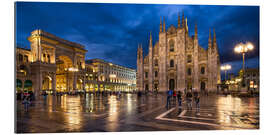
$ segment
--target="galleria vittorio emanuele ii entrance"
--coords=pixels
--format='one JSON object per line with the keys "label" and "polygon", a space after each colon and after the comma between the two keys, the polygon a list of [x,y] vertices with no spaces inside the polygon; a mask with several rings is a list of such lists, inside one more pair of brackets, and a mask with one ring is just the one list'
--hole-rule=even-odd
{"label": "galleria vittorio emanuele ii entrance", "polygon": [[[22,87],[26,85],[22,83],[26,77],[29,81],[26,83],[28,89],[24,88],[23,90],[29,90],[33,91],[36,95],[40,94],[43,90],[50,91],[67,92],[84,88],[85,81],[83,77],[78,76],[83,76],[84,72],[85,64],[85,53],[87,52],[82,45],[65,40],[57,37],[49,33],[45,32],[41,30],[36,30],[31,33],[28,39],[30,42],[31,50],[17,50],[20,51],[26,51],[22,54],[28,54],[24,56],[18,55],[17,65],[21,65],[16,69],[20,71],[17,76],[18,81],[17,89],[22,89]],[[31,82],[31,88],[30,86],[29,80]]]}

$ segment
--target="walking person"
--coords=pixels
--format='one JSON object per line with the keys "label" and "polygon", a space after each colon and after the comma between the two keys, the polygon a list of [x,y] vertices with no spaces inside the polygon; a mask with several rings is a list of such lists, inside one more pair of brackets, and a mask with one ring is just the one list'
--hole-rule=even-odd
{"label": "walking person", "polygon": [[181,91],[178,91],[177,95],[178,103],[178,107],[181,108],[182,104],[182,98]]}
{"label": "walking person", "polygon": [[173,104],[176,105],[176,97],[177,95],[175,90],[173,90]]}
{"label": "walking person", "polygon": [[170,107],[171,94],[170,95],[171,91],[169,89],[167,92],[167,100],[166,107],[168,110],[169,105]]}
{"label": "walking person", "polygon": [[199,103],[200,101],[199,93],[196,91],[194,93],[194,100],[196,107],[196,109],[199,109],[200,107]]}
{"label": "walking person", "polygon": [[24,104],[24,108],[27,113],[30,103],[30,97],[28,95],[26,96],[25,97],[23,100],[22,104]]}
{"label": "walking person", "polygon": [[43,98],[44,102],[45,103],[46,103],[47,97],[47,92],[44,90],[42,93]]}
{"label": "walking person", "polygon": [[192,107],[192,96],[191,89],[187,92],[186,96],[187,106],[188,111],[190,109],[191,111]]}

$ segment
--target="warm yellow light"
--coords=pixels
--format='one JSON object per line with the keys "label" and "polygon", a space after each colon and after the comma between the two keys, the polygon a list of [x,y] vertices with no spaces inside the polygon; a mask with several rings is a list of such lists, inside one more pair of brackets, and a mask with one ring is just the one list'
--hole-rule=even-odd
{"label": "warm yellow light", "polygon": [[243,51],[243,47],[240,43],[240,45],[237,45],[234,49],[235,52],[240,53]]}
{"label": "warm yellow light", "polygon": [[252,43],[251,42],[247,42],[246,44],[241,43],[237,45],[234,49],[235,52],[238,53],[244,53],[250,51],[248,50],[253,50],[254,47]]}
{"label": "warm yellow light", "polygon": [[109,77],[112,78],[116,78],[116,75],[114,74],[110,74]]}
{"label": "warm yellow light", "polygon": [[75,72],[79,70],[76,68],[70,67],[72,68],[68,68],[68,72],[69,71]]}
{"label": "warm yellow light", "polygon": [[231,69],[231,65],[227,65],[229,64],[221,66],[221,70],[230,70]]}
{"label": "warm yellow light", "polygon": [[249,50],[253,50],[254,47],[252,43],[248,42],[247,45],[247,49]]}

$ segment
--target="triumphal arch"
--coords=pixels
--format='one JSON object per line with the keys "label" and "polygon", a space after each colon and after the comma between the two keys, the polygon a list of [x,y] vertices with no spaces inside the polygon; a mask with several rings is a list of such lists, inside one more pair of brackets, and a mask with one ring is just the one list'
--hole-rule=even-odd
{"label": "triumphal arch", "polygon": [[87,51],[84,46],[77,43],[72,42],[62,39],[44,31],[40,30],[36,30],[30,33],[32,34],[27,38],[30,42],[31,46],[30,55],[28,59],[31,61],[29,66],[31,70],[29,75],[31,79],[33,86],[32,90],[33,90],[36,96],[40,94],[42,90],[49,90],[56,91],[67,92],[75,90],[83,89],[85,84],[84,72],[85,66],[85,54]]}

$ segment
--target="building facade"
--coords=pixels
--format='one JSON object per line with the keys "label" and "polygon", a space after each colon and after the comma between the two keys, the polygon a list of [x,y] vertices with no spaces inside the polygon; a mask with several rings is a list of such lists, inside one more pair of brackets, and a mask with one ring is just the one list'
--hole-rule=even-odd
{"label": "building facade", "polygon": [[230,92],[259,92],[260,85],[259,73],[259,69],[257,68],[249,68],[245,69],[244,77],[243,75],[243,71],[242,69],[238,72],[238,76],[234,76],[233,73],[228,80],[225,81],[226,85],[228,85],[228,88]]}
{"label": "building facade", "polygon": [[[92,83],[90,75],[94,77],[101,78],[102,73],[96,72],[100,69],[95,67],[95,62],[90,64],[85,62],[85,54],[87,51],[84,46],[79,44],[62,39],[42,30],[34,30],[28,38],[30,42],[31,49],[16,48],[16,90],[29,90],[34,91],[35,95],[37,96],[41,94],[42,90],[46,90],[64,92],[74,91],[81,90],[86,90],[88,86],[91,90],[91,84],[98,84],[98,91],[102,90],[100,85],[107,86],[102,84],[99,84],[99,80]],[[122,78],[118,78],[116,75],[116,80],[113,79],[113,82],[120,82],[122,87],[123,83],[134,87],[134,83],[136,79],[134,77],[127,80],[126,76]],[[111,63],[113,69],[117,69],[122,71],[116,72],[122,74],[127,72],[133,75],[136,74],[134,70],[123,67],[118,66]],[[116,90],[121,88],[115,87]],[[131,80],[134,79],[133,83]],[[130,77],[131,75],[127,76]]]}
{"label": "building facade", "polygon": [[86,83],[85,90],[88,91],[94,92],[99,90],[100,91],[118,91],[131,92],[135,90],[136,90],[136,71],[133,69],[122,66],[108,62],[105,61],[100,59],[92,59],[86,61]]}
{"label": "building facade", "polygon": [[178,26],[176,27],[172,25],[166,30],[165,20],[160,20],[159,40],[153,45],[152,36],[150,32],[149,46],[149,50],[148,54],[144,56],[143,53],[142,45],[139,45],[137,52],[137,89],[140,90],[161,91],[165,91],[169,89],[180,91],[187,89],[194,88],[197,90],[202,90],[213,91],[217,89],[217,84],[220,83],[220,63],[215,31],[213,29],[213,39],[211,36],[211,29],[209,32],[208,47],[207,51],[199,45],[198,40],[197,29],[197,25],[195,25],[195,33],[193,36],[189,36],[189,32],[188,28],[187,21],[183,14],[181,20],[178,14]]}

